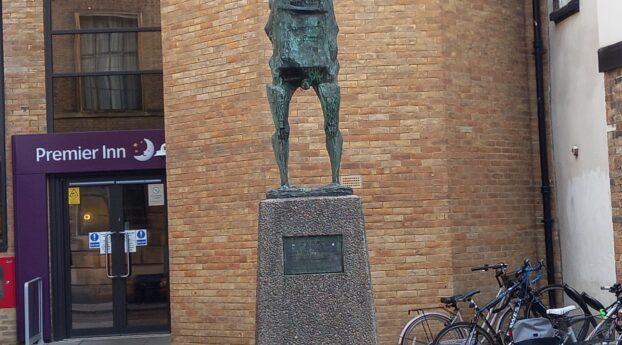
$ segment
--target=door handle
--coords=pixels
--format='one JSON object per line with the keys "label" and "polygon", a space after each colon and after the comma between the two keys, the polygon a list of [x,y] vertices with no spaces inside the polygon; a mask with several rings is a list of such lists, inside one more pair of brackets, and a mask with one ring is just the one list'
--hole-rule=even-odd
{"label": "door handle", "polygon": [[109,259],[111,256],[111,254],[108,249],[112,247],[110,245],[109,247],[111,234],[102,235],[104,236],[104,242],[105,262],[105,268],[107,277],[111,279],[118,277],[114,275],[112,275],[110,268]]}
{"label": "door handle", "polygon": [[120,275],[119,277],[124,278],[130,277],[131,273],[130,254],[130,250],[129,237],[126,231],[123,231],[122,233],[124,237],[124,248],[125,254],[126,272],[124,275]]}

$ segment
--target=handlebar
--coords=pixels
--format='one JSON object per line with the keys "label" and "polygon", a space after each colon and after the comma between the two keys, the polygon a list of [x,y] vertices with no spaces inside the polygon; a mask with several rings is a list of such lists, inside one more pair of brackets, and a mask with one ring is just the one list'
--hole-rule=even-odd
{"label": "handlebar", "polygon": [[495,270],[500,269],[507,269],[509,266],[507,264],[503,263],[499,263],[497,264],[491,265],[487,264],[483,265],[483,266],[471,268],[471,271],[482,271],[482,272],[491,270],[491,269]]}
{"label": "handlebar", "polygon": [[600,289],[603,290],[613,293],[617,295],[622,294],[622,287],[620,283],[616,283],[611,286],[601,286]]}
{"label": "handlebar", "polygon": [[[529,264],[528,260],[525,260],[525,264],[523,268],[523,272],[521,272],[527,275],[523,278],[528,281],[530,285],[534,285],[538,282],[539,282],[543,275],[543,270],[544,264],[542,260],[539,261],[537,265],[533,266]],[[530,274],[536,272],[536,276],[532,279],[530,279]]]}
{"label": "handlebar", "polygon": [[509,266],[507,264],[503,263],[499,263],[497,264],[492,264],[494,265],[487,264],[483,265],[483,266],[471,268],[471,271],[476,271],[485,272],[490,270],[493,269],[495,270],[495,278],[500,288],[504,286],[504,281],[503,277],[506,273],[507,269]]}
{"label": "handlebar", "polygon": [[[505,272],[508,266],[504,263],[500,263],[495,265],[486,265],[479,267],[472,268],[472,271],[487,271],[491,269],[497,269],[499,274],[499,269],[503,270],[501,275],[497,275],[497,279],[500,283],[500,287],[505,287],[505,290],[500,293],[496,298],[489,302],[484,306],[478,309],[477,313],[481,313],[492,308],[496,311],[502,310],[514,297],[524,298],[524,295],[530,291],[530,286],[536,284],[542,277],[544,264],[542,260],[533,266],[526,259],[518,270],[508,273]],[[535,273],[535,277],[531,278],[532,273]],[[502,305],[497,307],[500,303]]]}

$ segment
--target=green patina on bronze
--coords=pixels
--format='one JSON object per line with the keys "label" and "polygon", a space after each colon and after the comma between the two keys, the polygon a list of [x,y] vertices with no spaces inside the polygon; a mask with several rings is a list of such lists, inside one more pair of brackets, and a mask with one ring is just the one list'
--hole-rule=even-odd
{"label": "green patina on bronze", "polygon": [[270,0],[269,4],[271,12],[265,30],[273,45],[273,54],[270,60],[272,75],[272,84],[267,85],[267,94],[276,130],[272,138],[273,147],[280,174],[281,190],[289,190],[288,173],[288,165],[289,147],[288,142],[290,129],[288,119],[289,105],[294,92],[299,88],[308,89],[312,87],[319,98],[324,117],[324,128],[326,135],[326,145],[331,165],[332,179],[333,185],[339,185],[339,172],[343,140],[339,127],[340,88],[337,82],[339,67],[337,56],[337,39],[338,27],[336,22],[332,0]]}

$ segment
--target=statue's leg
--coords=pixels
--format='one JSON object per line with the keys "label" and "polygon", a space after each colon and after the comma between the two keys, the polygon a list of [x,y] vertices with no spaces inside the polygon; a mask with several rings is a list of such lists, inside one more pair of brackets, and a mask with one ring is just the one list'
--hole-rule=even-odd
{"label": "statue's leg", "polygon": [[288,187],[288,165],[289,145],[288,141],[290,128],[288,121],[289,103],[294,92],[294,89],[285,85],[276,85],[272,84],[267,86],[267,94],[275,127],[275,132],[272,137],[272,144],[280,175],[281,187]]}
{"label": "statue's leg", "polygon": [[339,127],[340,88],[338,84],[334,83],[325,83],[317,85],[316,92],[320,100],[324,116],[324,128],[326,136],[326,146],[331,164],[332,182],[338,185],[339,181],[339,173],[342,150],[343,139]]}

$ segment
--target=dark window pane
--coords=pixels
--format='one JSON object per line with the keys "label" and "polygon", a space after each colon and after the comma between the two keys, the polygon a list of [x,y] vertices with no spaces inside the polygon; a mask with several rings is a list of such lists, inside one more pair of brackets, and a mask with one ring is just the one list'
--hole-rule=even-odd
{"label": "dark window pane", "polygon": [[164,110],[163,95],[163,78],[162,74],[154,74],[150,75],[143,75],[141,79],[142,79],[142,92],[143,106],[145,111],[150,113],[157,114],[163,114]]}
{"label": "dark window pane", "polygon": [[[163,109],[162,74],[137,76],[135,75],[125,76],[93,77],[77,77],[53,78],[54,108],[54,128],[56,132],[94,131],[142,129],[154,129],[163,128]],[[106,81],[106,85],[113,86],[122,83],[124,79],[135,79],[131,83],[137,80],[140,85],[140,107],[134,110],[130,109],[128,103],[123,107],[118,106],[118,109],[99,110],[85,109],[82,105],[81,98],[77,97],[81,89],[80,85],[91,83],[96,87],[99,80],[108,79],[113,82]],[[105,102],[112,106],[117,107],[117,101],[128,101],[120,92],[115,91],[110,95],[116,95],[116,101],[112,97],[99,99],[99,95],[95,89],[92,93],[92,97],[98,101]],[[125,92],[129,90],[127,86]]]}
{"label": "dark window pane", "polygon": [[83,82],[81,91],[82,95],[82,111],[121,111],[138,110],[142,109],[140,94],[140,80],[138,75],[124,75],[122,76],[108,76],[86,77],[82,78]]}
{"label": "dark window pane", "polygon": [[111,299],[112,301],[112,281],[107,278],[105,270],[105,256],[89,248],[89,242],[88,237],[90,232],[106,231],[110,229],[110,196],[109,187],[80,187],[81,197],[81,203],[77,205],[68,205],[71,251],[71,298],[72,328],[77,329],[85,329],[97,327],[112,327],[113,317]]}
{"label": "dark window pane", "polygon": [[[80,43],[80,72],[117,71],[138,70],[138,56],[137,33],[99,33],[82,35],[79,37]],[[125,76],[108,76],[86,77],[82,79],[81,88],[81,102],[82,110],[89,111],[114,111],[137,110],[142,108],[140,96],[140,81],[137,75],[129,75]],[[95,15],[79,16],[80,29],[101,28],[136,27],[138,23],[138,19],[134,17]]]}
{"label": "dark window pane", "polygon": [[[56,35],[52,36],[53,48],[53,73],[99,72],[120,70],[124,68],[132,70],[162,70],[161,36],[160,32],[139,32],[141,33],[62,35]],[[123,46],[119,45],[122,40]],[[105,50],[109,53],[104,54]]]}
{"label": "dark window pane", "polygon": [[59,30],[74,29],[77,27],[76,18],[82,16],[117,13],[141,13],[140,17],[139,26],[148,27],[160,26],[160,0],[134,0],[130,1],[126,0],[99,0],[95,1],[91,0],[51,0],[52,18],[52,30]]}

